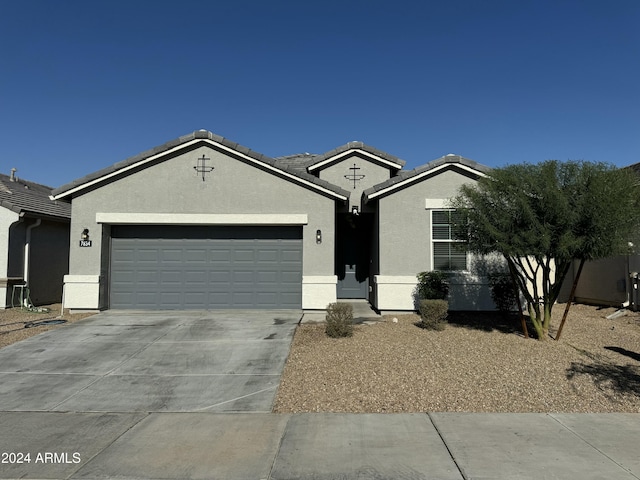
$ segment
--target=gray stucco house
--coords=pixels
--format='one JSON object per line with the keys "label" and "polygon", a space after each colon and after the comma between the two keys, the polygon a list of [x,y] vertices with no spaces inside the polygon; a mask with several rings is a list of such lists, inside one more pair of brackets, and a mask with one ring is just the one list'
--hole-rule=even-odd
{"label": "gray stucco house", "polygon": [[416,272],[433,269],[456,269],[453,288],[453,308],[464,309],[494,308],[478,290],[484,288],[482,278],[472,272],[471,260],[451,237],[448,200],[463,183],[474,182],[490,169],[458,155],[447,155],[411,171],[403,170],[405,161],[356,141],[320,155],[304,154],[272,159],[202,129],[72,182],[53,191],[51,200],[72,202],[69,274],[65,276],[65,307],[75,309],[159,309],[284,308],[321,309],[340,298],[366,298],[380,311],[413,310]]}
{"label": "gray stucco house", "polygon": [[28,295],[33,305],[40,305],[61,302],[63,294],[63,277],[68,271],[69,245],[69,232],[71,207],[68,201],[49,199],[52,188],[18,178],[14,168],[10,175],[0,174],[0,299],[0,308],[24,305]]}

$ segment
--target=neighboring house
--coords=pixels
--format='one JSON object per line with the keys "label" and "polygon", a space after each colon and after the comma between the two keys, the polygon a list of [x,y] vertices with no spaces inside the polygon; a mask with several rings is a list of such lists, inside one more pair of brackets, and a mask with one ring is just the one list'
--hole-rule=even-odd
{"label": "neighboring house", "polygon": [[[637,239],[629,239],[631,243],[628,255],[620,255],[585,263],[575,293],[575,302],[620,307],[629,307],[635,310],[640,309],[640,293],[639,289],[640,263],[640,231]],[[580,262],[575,262],[572,269],[567,276],[566,284],[573,283]],[[624,168],[630,169],[640,176],[640,162]],[[565,285],[566,289],[571,288]]]}
{"label": "neighboring house", "polygon": [[447,155],[412,171],[403,171],[404,161],[359,142],[352,142],[321,155],[303,154],[271,159],[202,129],[55,189],[51,199],[72,202],[70,272],[65,278],[65,306],[74,309],[154,309],[285,308],[321,309],[340,298],[368,299],[374,307],[382,311],[413,310],[417,272],[434,269],[457,270],[452,287],[452,306],[457,309],[494,309],[483,280],[468,257],[452,238],[447,201],[463,183],[474,182],[490,169],[458,155]]}
{"label": "neighboring house", "polygon": [[0,304],[0,308],[23,305],[29,296],[32,305],[40,305],[61,302],[63,294],[63,277],[68,271],[69,245],[69,231],[71,208],[67,201],[49,199],[52,188],[20,179],[15,174],[16,170],[12,169],[11,175],[0,174],[0,244]]}
{"label": "neighboring house", "polygon": [[[628,307],[633,300],[634,293],[633,280],[629,275],[633,272],[639,272],[640,259],[638,255],[621,255],[593,261],[586,262],[579,279],[575,294],[574,301],[587,304],[618,307]],[[569,292],[575,278],[580,262],[576,261],[569,272],[563,288],[567,296],[560,299],[566,301]]]}

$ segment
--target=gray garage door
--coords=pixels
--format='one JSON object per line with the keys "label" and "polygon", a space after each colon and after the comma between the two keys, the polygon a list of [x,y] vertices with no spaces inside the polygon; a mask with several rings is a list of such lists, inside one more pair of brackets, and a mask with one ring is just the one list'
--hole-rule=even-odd
{"label": "gray garage door", "polygon": [[112,226],[110,285],[110,307],[114,309],[205,309],[228,308],[301,308],[302,262],[302,227],[250,227]]}

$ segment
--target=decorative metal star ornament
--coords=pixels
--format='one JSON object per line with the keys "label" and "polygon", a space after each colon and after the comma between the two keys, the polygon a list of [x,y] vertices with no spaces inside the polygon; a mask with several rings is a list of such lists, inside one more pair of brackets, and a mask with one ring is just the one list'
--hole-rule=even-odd
{"label": "decorative metal star ornament", "polygon": [[356,170],[360,170],[360,167],[356,167],[356,165],[354,162],[353,167],[348,168],[353,172],[351,174],[343,176],[347,179],[353,181],[353,187],[355,190],[356,186],[356,182],[362,180],[360,179],[365,178],[365,174],[356,174]]}
{"label": "decorative metal star ornament", "polygon": [[193,167],[196,172],[202,174],[202,180],[205,181],[205,174],[210,172],[215,169],[214,168],[213,166],[207,166],[205,163],[211,159],[206,157],[203,153],[202,157],[197,159],[197,164]]}

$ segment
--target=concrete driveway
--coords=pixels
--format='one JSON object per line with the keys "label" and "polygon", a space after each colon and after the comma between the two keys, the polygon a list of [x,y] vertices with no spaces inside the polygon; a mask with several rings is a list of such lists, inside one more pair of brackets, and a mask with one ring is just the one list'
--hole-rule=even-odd
{"label": "concrete driveway", "polygon": [[302,315],[301,311],[284,310],[258,311],[225,310],[188,312],[138,312],[108,311],[74,324],[48,332],[0,349],[0,395],[3,411],[108,412],[270,412],[290,346],[294,330]]}

